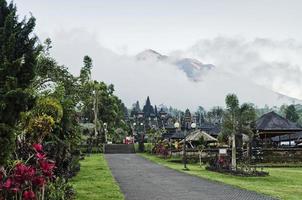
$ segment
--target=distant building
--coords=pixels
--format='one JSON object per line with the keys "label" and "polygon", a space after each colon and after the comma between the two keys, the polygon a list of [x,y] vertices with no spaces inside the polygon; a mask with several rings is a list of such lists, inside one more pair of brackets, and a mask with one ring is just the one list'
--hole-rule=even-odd
{"label": "distant building", "polygon": [[276,144],[280,145],[285,142],[289,143],[288,144],[288,145],[295,144],[295,140],[296,140],[300,139],[302,135],[301,136],[302,127],[300,126],[296,123],[292,122],[272,111],[261,116],[256,122],[255,131],[258,136],[268,145],[274,143],[278,143]]}

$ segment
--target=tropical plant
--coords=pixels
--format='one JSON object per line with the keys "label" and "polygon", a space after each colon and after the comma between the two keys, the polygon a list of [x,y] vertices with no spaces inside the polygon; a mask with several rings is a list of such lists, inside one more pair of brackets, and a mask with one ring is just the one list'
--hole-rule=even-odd
{"label": "tropical plant", "polygon": [[285,115],[286,119],[287,119],[293,122],[297,122],[299,120],[299,116],[294,105],[290,105],[286,107],[285,111]]}
{"label": "tropical plant", "polygon": [[245,134],[251,137],[249,138],[252,138],[253,133],[253,129],[252,124],[255,120],[256,116],[256,113],[254,108],[252,104],[243,103],[240,107],[239,102],[237,96],[234,94],[229,94],[226,98],[226,106],[227,108],[223,118],[223,130],[224,134],[229,135],[231,136],[232,140],[232,160],[231,164],[232,170],[236,170],[237,168],[237,163],[236,156],[237,152],[236,143],[236,136],[241,134]]}
{"label": "tropical plant", "polygon": [[43,151],[43,146],[40,144],[33,144],[31,154],[29,158],[25,161],[16,161],[16,164],[13,165],[13,167],[5,172],[4,170],[0,172],[0,199],[26,200],[45,200],[45,189],[46,185],[52,181],[54,177],[54,173],[55,163],[47,158],[45,153]]}
{"label": "tropical plant", "polygon": [[37,39],[32,32],[35,26],[35,18],[31,17],[27,20],[19,21],[15,5],[12,3],[7,4],[6,0],[0,0],[0,165],[3,165],[7,163],[9,157],[14,149],[15,133],[14,131],[16,124],[20,118],[20,113],[29,109],[33,105],[34,99],[32,95],[32,91],[28,88],[35,76],[34,70],[36,62],[36,59],[41,49],[37,44]]}

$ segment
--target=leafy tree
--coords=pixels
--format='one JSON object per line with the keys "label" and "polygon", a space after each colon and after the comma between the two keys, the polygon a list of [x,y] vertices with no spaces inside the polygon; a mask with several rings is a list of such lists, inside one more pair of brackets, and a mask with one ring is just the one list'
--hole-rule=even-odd
{"label": "leafy tree", "polygon": [[206,110],[201,106],[199,106],[196,112],[196,116],[198,117],[198,123],[201,124],[205,121]]}
{"label": "leafy tree", "polygon": [[37,119],[41,122],[41,116],[46,116],[42,119],[50,119],[45,117],[47,116],[52,117],[55,123],[52,128],[50,134],[45,135],[43,142],[50,158],[56,161],[56,167],[55,174],[60,177],[68,178],[73,175],[79,168],[78,161],[79,155],[78,148],[78,144],[80,140],[80,135],[78,119],[78,114],[76,109],[79,103],[81,94],[80,89],[80,85],[78,79],[69,72],[66,67],[58,65],[56,61],[50,56],[49,51],[51,48],[51,41],[49,38],[43,47],[43,49],[37,58],[36,72],[36,76],[31,85],[31,87],[38,99],[34,107],[30,112],[33,119]]}
{"label": "leafy tree", "polygon": [[[95,132],[101,134],[97,134],[99,138],[90,138],[93,140],[98,139],[96,140],[105,141],[105,136],[104,123],[106,123],[106,128],[108,131],[109,137],[116,141],[120,141],[120,138],[129,132],[130,128],[124,119],[128,116],[127,109],[120,99],[114,94],[114,86],[111,84],[107,85],[106,83],[91,80],[90,76],[92,67],[92,59],[86,55],[84,58],[84,65],[81,70],[81,74],[79,78],[80,82],[80,105],[81,114],[83,118],[87,119],[87,122],[93,122],[97,124]],[[117,131],[120,127],[123,131],[119,130]]]}
{"label": "leafy tree", "polygon": [[32,33],[35,26],[35,20],[32,16],[27,20],[19,21],[16,12],[16,8],[13,3],[7,4],[6,0],[0,0],[0,165],[5,163],[13,150],[15,137],[14,128],[20,117],[20,113],[29,109],[33,105],[34,99],[29,88],[30,85],[35,76],[34,70],[35,70],[36,59],[41,49],[37,45],[37,38]]}
{"label": "leafy tree", "polygon": [[222,122],[223,114],[223,110],[222,108],[217,106],[217,107],[212,108],[208,113],[207,111],[207,119],[209,122],[216,123],[220,124]]}
{"label": "leafy tree", "polygon": [[226,105],[227,109],[224,115],[223,120],[223,130],[224,134],[229,135],[232,137],[232,169],[235,170],[237,169],[236,152],[237,152],[236,145],[236,135],[242,134],[246,134],[250,136],[252,136],[253,133],[251,124],[255,121],[256,115],[255,109],[254,108],[252,104],[243,103],[240,107],[239,102],[237,96],[234,94],[229,94],[226,98]]}
{"label": "leafy tree", "polygon": [[86,55],[83,60],[84,64],[85,65],[81,68],[80,75],[80,79],[82,84],[83,84],[89,81],[90,79],[91,81],[91,71],[93,66],[92,61],[92,59],[88,56]]}
{"label": "leafy tree", "polygon": [[297,122],[299,120],[299,116],[294,105],[289,105],[291,106],[286,107],[285,111],[285,115],[286,119],[287,119],[293,122]]}

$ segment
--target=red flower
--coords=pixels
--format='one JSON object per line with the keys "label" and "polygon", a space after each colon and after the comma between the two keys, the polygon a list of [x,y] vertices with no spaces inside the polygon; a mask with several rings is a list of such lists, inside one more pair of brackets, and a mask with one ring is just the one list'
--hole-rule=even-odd
{"label": "red flower", "polygon": [[23,194],[23,199],[26,200],[34,200],[35,198],[35,193],[33,191],[29,190],[27,192],[26,190]]}
{"label": "red flower", "polygon": [[15,167],[15,173],[18,174],[22,175],[26,173],[27,169],[28,169],[26,165],[22,163],[18,163]]}
{"label": "red flower", "polygon": [[33,144],[33,149],[34,147],[35,151],[39,152],[43,151],[43,146],[40,144]]}
{"label": "red flower", "polygon": [[28,167],[26,172],[26,176],[28,179],[32,179],[36,173],[36,169],[33,167]]}
{"label": "red flower", "polygon": [[42,176],[37,176],[39,177],[35,177],[33,181],[33,184],[38,186],[41,187],[44,185],[45,185],[46,181],[44,177]]}
{"label": "red flower", "polygon": [[52,170],[54,169],[55,165],[53,162],[50,162],[46,160],[39,160],[39,163],[44,175],[50,177],[52,174]]}
{"label": "red flower", "polygon": [[42,153],[37,153],[36,156],[38,159],[42,159],[46,158],[46,155]]}
{"label": "red flower", "polygon": [[22,183],[27,180],[32,180],[36,172],[36,170],[35,168],[30,166],[26,166],[26,165],[22,163],[18,163],[15,168],[15,171],[14,176],[17,182]]}
{"label": "red flower", "polygon": [[4,188],[7,189],[11,188],[12,184],[12,179],[10,178],[9,177],[3,185]]}
{"label": "red flower", "polygon": [[11,187],[11,191],[14,193],[16,193],[20,191],[21,190],[17,187],[13,187],[12,189]]}

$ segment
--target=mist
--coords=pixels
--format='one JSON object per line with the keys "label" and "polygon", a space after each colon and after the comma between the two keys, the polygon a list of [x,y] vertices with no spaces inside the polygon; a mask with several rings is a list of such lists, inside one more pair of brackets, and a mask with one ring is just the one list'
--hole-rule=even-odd
{"label": "mist", "polygon": [[[121,55],[115,53],[109,49],[105,48],[98,42],[98,38],[95,34],[78,29],[79,30],[63,31],[57,32],[53,37],[53,47],[51,54],[57,59],[60,64],[65,64],[73,74],[78,75],[81,67],[84,55],[89,55],[93,60],[93,70],[92,74],[94,79],[114,84],[116,93],[125,103],[129,108],[137,99],[143,104],[147,96],[150,96],[153,105],[163,104],[181,109],[189,108],[195,110],[199,105],[208,108],[215,106],[224,106],[225,96],[230,93],[237,94],[241,102],[248,102],[253,103],[258,106],[271,105],[281,105],[284,103],[291,103],[292,100],[272,91],[272,90],[297,97],[302,94],[297,91],[293,92],[292,89],[297,89],[300,82],[298,78],[301,72],[297,64],[301,61],[298,56],[289,63],[290,58],[285,56],[284,54],[282,58],[269,51],[274,47],[275,51],[282,54],[281,47],[287,47],[285,51],[291,51],[288,43],[282,43],[279,45],[273,44],[266,40],[257,40],[250,42],[239,39],[218,38],[213,40],[202,40],[188,49],[171,52],[171,56],[188,56],[199,59],[201,62],[214,64],[216,67],[208,73],[198,82],[191,81],[185,74],[174,65],[163,62],[154,61],[138,61],[135,56]],[[286,77],[291,79],[282,84]],[[267,48],[262,51],[257,51],[263,47]],[[302,47],[295,46],[291,48],[298,49]],[[295,56],[290,52],[291,56]]]}

